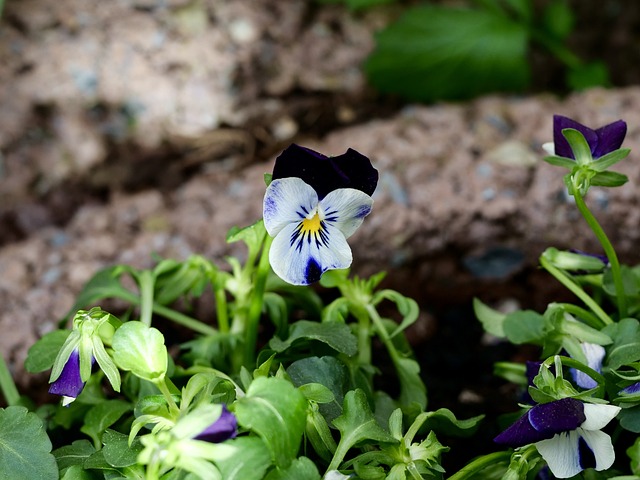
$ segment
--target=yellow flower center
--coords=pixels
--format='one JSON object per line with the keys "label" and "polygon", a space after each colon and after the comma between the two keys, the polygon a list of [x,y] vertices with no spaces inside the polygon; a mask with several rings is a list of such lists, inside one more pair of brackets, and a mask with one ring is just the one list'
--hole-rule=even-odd
{"label": "yellow flower center", "polygon": [[302,221],[300,229],[300,233],[304,234],[307,233],[311,233],[313,234],[321,230],[321,221],[318,212],[311,218],[306,218]]}

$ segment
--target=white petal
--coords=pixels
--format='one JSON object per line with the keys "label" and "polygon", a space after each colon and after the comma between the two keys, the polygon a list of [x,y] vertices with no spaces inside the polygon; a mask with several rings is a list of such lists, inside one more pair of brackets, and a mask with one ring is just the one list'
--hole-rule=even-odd
{"label": "white petal", "polygon": [[579,473],[582,469],[579,463],[578,441],[579,436],[576,430],[555,435],[551,439],[543,440],[535,443],[536,448],[546,462],[554,476],[558,478],[569,478]]}
{"label": "white petal", "polygon": [[583,430],[599,430],[603,428],[614,418],[615,418],[621,409],[622,408],[612,405],[592,404],[586,403],[584,405],[584,412],[586,419],[580,426]]}
{"label": "white petal", "polygon": [[555,147],[554,142],[547,142],[542,145],[542,149],[548,154],[553,156],[554,154],[555,156]]}
{"label": "white petal", "polygon": [[264,224],[267,231],[270,236],[276,236],[287,224],[298,222],[305,217],[315,211],[318,203],[318,198],[314,189],[299,178],[293,177],[273,180],[266,190],[263,203],[263,210]]}
{"label": "white petal", "polygon": [[301,239],[296,233],[298,223],[287,225],[277,234],[271,246],[269,257],[270,263],[274,271],[280,278],[293,285],[307,285],[318,280],[321,274],[330,269],[341,269],[348,268],[352,261],[352,254],[344,236],[338,229],[325,223],[323,242],[317,242],[308,236]]}
{"label": "white petal", "polygon": [[608,469],[613,465],[615,458],[615,452],[609,435],[599,430],[591,431],[586,431],[580,428],[576,430],[584,439],[587,444],[594,454],[596,462],[596,470],[600,471]]}
{"label": "white petal", "polygon": [[353,234],[362,223],[364,219],[370,212],[372,207],[373,201],[371,197],[360,190],[349,188],[335,190],[326,195],[320,202],[319,210],[323,219],[328,223],[337,227],[344,235],[346,239]]}

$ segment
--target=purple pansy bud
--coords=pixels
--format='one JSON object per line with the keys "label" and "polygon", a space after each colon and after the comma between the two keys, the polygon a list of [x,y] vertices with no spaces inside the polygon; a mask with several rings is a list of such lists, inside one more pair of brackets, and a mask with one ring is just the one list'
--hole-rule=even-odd
{"label": "purple pansy bud", "polygon": [[350,148],[344,154],[332,157],[328,157],[311,149],[292,144],[277,157],[273,172],[273,180],[292,177],[300,178],[314,189],[321,201],[329,192],[342,188],[352,188],[364,192],[370,197],[376,189],[378,179],[378,172],[371,164],[370,160],[365,156]]}
{"label": "purple pansy bud", "polygon": [[506,446],[517,447],[533,444],[546,462],[553,475],[557,478],[570,478],[586,468],[594,468],[599,471],[609,469],[615,460],[615,454],[609,435],[601,431],[620,411],[620,407],[609,405],[584,403],[571,397],[534,406],[512,425],[494,439],[495,442]]}
{"label": "purple pansy bud", "polygon": [[85,384],[82,380],[80,374],[79,353],[77,349],[74,349],[66,362],[60,375],[50,386],[49,393],[63,396],[62,406],[67,406],[76,399],[83,389]]}
{"label": "purple pansy bud", "polygon": [[640,382],[637,382],[625,388],[618,393],[622,394],[631,395],[640,393]]}
{"label": "purple pansy bud", "polygon": [[553,120],[553,131],[555,155],[568,158],[574,158],[573,152],[568,142],[562,133],[562,130],[569,128],[579,131],[585,138],[590,148],[594,160],[620,148],[625,137],[627,129],[627,124],[622,119],[594,130],[579,123],[567,117],[559,115],[554,115]]}
{"label": "purple pansy bud", "polygon": [[[601,373],[603,360],[606,353],[604,347],[596,344],[585,342],[581,342],[580,346],[587,359],[587,366],[599,373]],[[598,384],[595,380],[585,373],[577,369],[571,368],[570,371],[573,378],[577,385],[583,388],[588,389],[595,388]]]}
{"label": "purple pansy bud", "polygon": [[220,443],[229,439],[235,438],[237,434],[237,420],[234,414],[229,411],[225,405],[223,405],[222,413],[219,418],[194,438],[195,439],[205,441],[212,443]]}

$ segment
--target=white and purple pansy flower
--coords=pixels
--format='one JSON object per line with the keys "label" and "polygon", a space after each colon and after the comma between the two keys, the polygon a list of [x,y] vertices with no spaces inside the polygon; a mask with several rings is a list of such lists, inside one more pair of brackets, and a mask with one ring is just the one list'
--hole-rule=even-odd
{"label": "white and purple pansy flower", "polygon": [[234,414],[229,411],[225,405],[223,405],[222,411],[219,417],[203,431],[194,437],[195,440],[200,440],[212,443],[220,443],[229,439],[235,438],[237,434],[237,420]]}
{"label": "white and purple pansy flower", "polygon": [[270,263],[274,271],[280,278],[293,285],[307,285],[319,280],[326,270],[348,268],[352,261],[351,249],[346,241],[357,229],[371,210],[373,202],[371,196],[377,185],[378,173],[372,166],[368,158],[351,149],[341,156],[329,157],[297,145],[291,145],[277,158],[272,180],[265,193],[263,208],[264,225],[269,235],[274,238],[269,254]]}
{"label": "white and purple pansy flower", "polygon": [[[603,346],[587,342],[581,342],[580,346],[587,360],[587,366],[601,374],[603,361],[606,352]],[[599,385],[595,380],[585,373],[576,369],[571,368],[570,372],[576,384],[582,388],[587,389],[595,388]]]}
{"label": "white and purple pansy flower", "polygon": [[493,440],[497,443],[515,448],[533,444],[545,461],[554,476],[558,478],[569,478],[588,468],[594,468],[599,471],[609,469],[615,460],[615,453],[609,435],[601,431],[620,411],[620,406],[584,403],[571,397],[534,406],[512,425]]}
{"label": "white and purple pansy flower", "polygon": [[84,388],[85,382],[82,381],[80,370],[80,356],[77,348],[72,351],[59,376],[50,384],[49,393],[62,396],[62,405],[67,406],[74,401]]}
{"label": "white and purple pansy flower", "polygon": [[564,116],[558,115],[554,115],[553,120],[553,133],[554,141],[543,145],[543,149],[549,154],[567,158],[574,158],[574,154],[569,143],[562,133],[563,129],[573,129],[578,131],[583,135],[589,146],[594,160],[603,156],[620,148],[627,132],[627,124],[623,120],[619,120],[607,125],[594,130],[576,121]]}

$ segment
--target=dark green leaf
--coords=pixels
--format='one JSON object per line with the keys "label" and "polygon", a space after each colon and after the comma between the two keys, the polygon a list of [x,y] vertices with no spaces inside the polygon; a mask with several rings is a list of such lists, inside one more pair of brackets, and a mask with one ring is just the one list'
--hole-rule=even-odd
{"label": "dark green leaf", "polygon": [[397,372],[400,385],[400,393],[399,402],[402,407],[410,408],[416,405],[419,407],[420,411],[426,408],[427,400],[426,387],[420,376],[420,366],[414,359],[400,357],[392,359]]}
{"label": "dark green leaf", "polygon": [[90,472],[85,470],[82,465],[73,465],[63,471],[61,469],[61,475],[60,480],[103,480],[105,477],[94,472]]}
{"label": "dark green leaf", "polygon": [[298,360],[292,363],[287,369],[287,373],[291,379],[292,383],[297,386],[313,383],[321,384],[330,390],[333,395],[334,400],[319,406],[320,412],[324,415],[328,422],[330,422],[342,413],[342,405],[344,398],[344,394],[348,387],[348,372],[344,364],[334,357],[326,356],[321,358],[315,357],[309,357]]}
{"label": "dark green leaf", "polygon": [[121,418],[126,413],[132,410],[132,406],[127,402],[115,399],[113,400],[107,400],[92,407],[87,413],[85,417],[85,424],[79,429],[84,433],[91,437],[96,443],[102,443],[102,435],[107,428],[111,426]]}
{"label": "dark green leaf", "polygon": [[636,433],[640,433],[640,406],[634,406],[634,407],[622,409],[616,418],[619,420],[620,426],[629,431]]}
{"label": "dark green leaf", "polygon": [[542,15],[543,28],[551,35],[559,40],[563,40],[568,37],[572,30],[574,25],[574,16],[570,6],[566,0],[552,0],[545,8]]}
{"label": "dark green leaf", "polygon": [[567,72],[567,77],[566,81],[569,87],[574,90],[582,90],[597,86],[606,86],[610,85],[609,73],[606,64],[602,62],[593,62],[586,64],[578,65],[574,67]]}
{"label": "dark green leaf", "polygon": [[529,82],[529,69],[526,58],[528,35],[525,26],[512,21],[505,16],[490,11],[432,6],[409,8],[402,17],[377,35],[377,46],[365,64],[365,70],[373,86],[386,93],[396,93],[413,100],[428,101],[471,98],[483,93],[495,91],[522,91]]}
{"label": "dark green leaf", "polygon": [[71,331],[72,330],[55,330],[46,334],[41,338],[29,349],[27,358],[25,362],[25,369],[31,373],[38,373],[52,368],[55,359],[58,353]]}
{"label": "dark green leaf", "polygon": [[629,318],[621,319],[618,323],[606,327],[603,332],[609,335],[613,340],[613,344],[609,349],[606,361],[607,366],[613,370],[615,370],[622,366],[640,360],[640,324],[637,319]]}
{"label": "dark green leaf", "polygon": [[51,452],[52,444],[44,428],[42,421],[35,413],[29,412],[26,408],[18,406],[10,406],[5,409],[0,410],[0,471],[3,478],[12,479],[47,480],[58,478],[58,470],[55,458]]}
{"label": "dark green leaf", "polygon": [[301,393],[288,381],[274,377],[259,377],[252,382],[247,391],[246,396],[237,400],[235,404],[235,412],[239,425],[257,433],[270,449],[276,465],[285,469],[297,455],[306,423],[306,414],[307,402]]}
{"label": "dark green leaf", "polygon": [[270,347],[277,352],[281,352],[287,349],[298,340],[313,340],[323,342],[338,352],[351,356],[357,354],[357,341],[350,328],[346,325],[342,323],[330,322],[314,322],[305,320],[301,320],[291,325],[289,338],[283,342],[274,342],[270,343]]}
{"label": "dark green leaf", "polygon": [[86,459],[96,451],[92,444],[87,440],[76,440],[71,445],[67,445],[57,449],[52,452],[56,460],[59,469],[62,470],[73,465],[82,465]]}
{"label": "dark green leaf", "polygon": [[118,468],[126,467],[136,464],[138,454],[142,451],[143,447],[138,438],[135,439],[129,447],[128,436],[112,430],[106,430],[103,437],[103,448],[104,458],[107,463],[113,467]]}

